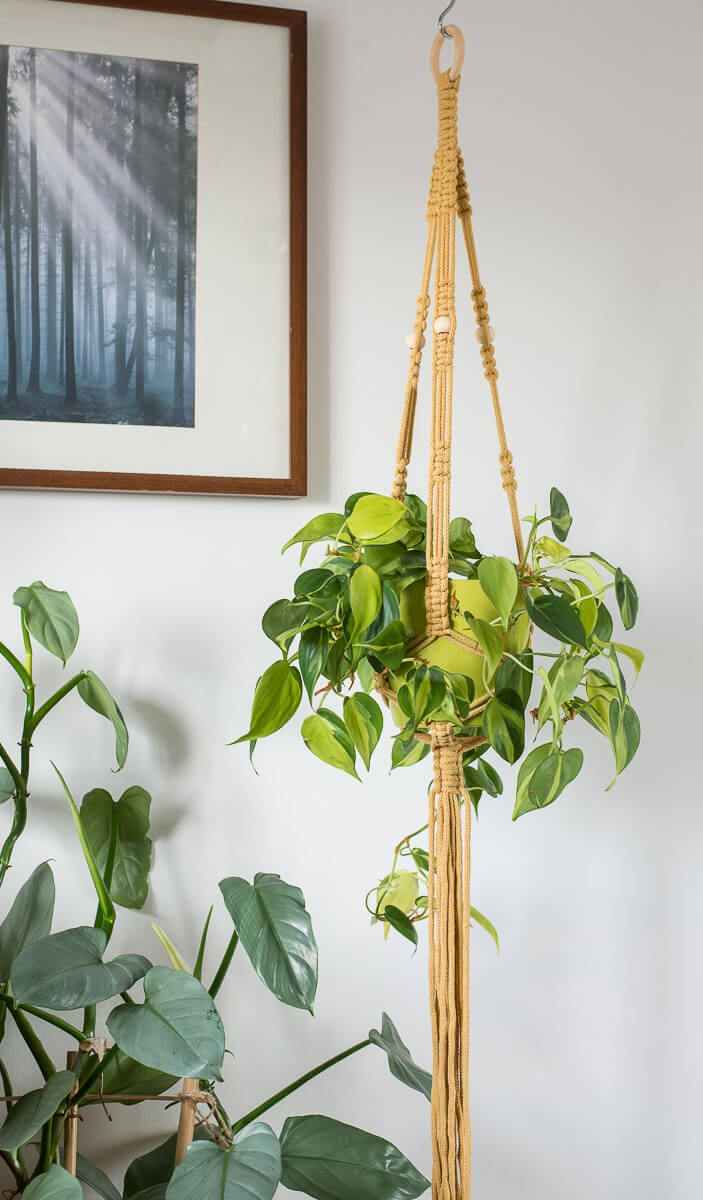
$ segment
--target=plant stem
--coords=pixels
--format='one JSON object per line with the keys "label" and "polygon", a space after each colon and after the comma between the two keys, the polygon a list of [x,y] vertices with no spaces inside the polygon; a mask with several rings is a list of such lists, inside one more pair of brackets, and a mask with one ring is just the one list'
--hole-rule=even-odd
{"label": "plant stem", "polygon": [[0,642],[0,656],[4,657],[13,669],[18,675],[26,688],[32,685],[32,680],[18,658],[13,653],[7,646]]}
{"label": "plant stem", "polygon": [[85,678],[85,672],[80,672],[55,692],[35,713],[32,718],[30,732],[33,732],[39,724],[58,703],[74,688]]}
{"label": "plant stem", "polygon": [[0,1156],[12,1173],[20,1189],[23,1189],[27,1182],[27,1177],[25,1173],[22,1169],[17,1159],[9,1152],[4,1150],[0,1152]]}
{"label": "plant stem", "polygon": [[372,1044],[371,1040],[367,1038],[316,1067],[274,1095],[236,1122],[232,1129],[232,1133],[236,1134],[264,1113],[310,1081],[337,1064]]}
{"label": "plant stem", "polygon": [[94,1068],[88,1074],[78,1090],[72,1098],[71,1103],[73,1107],[77,1107],[80,1102],[98,1078],[102,1075],[108,1064],[118,1053],[118,1047],[115,1043],[107,1052],[101,1061],[98,1061]]}
{"label": "plant stem", "polygon": [[235,931],[232,936],[209,990],[209,994],[214,999],[219,991],[230,965],[239,940],[238,936]]}
{"label": "plant stem", "polygon": [[79,1029],[61,1018],[54,1015],[32,1005],[26,1004],[19,1006],[19,1009],[53,1026],[79,1041],[83,1040],[84,1035]]}
{"label": "plant stem", "polygon": [[17,1027],[22,1037],[35,1060],[45,1080],[47,1080],[56,1073],[56,1067],[44,1047],[41,1041],[24,1013],[10,1006],[10,1012]]}

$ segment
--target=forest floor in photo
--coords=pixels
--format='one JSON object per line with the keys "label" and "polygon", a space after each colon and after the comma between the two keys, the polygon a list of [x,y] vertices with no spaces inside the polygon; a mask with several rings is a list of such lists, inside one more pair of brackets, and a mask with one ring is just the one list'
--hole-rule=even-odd
{"label": "forest floor in photo", "polygon": [[76,400],[66,403],[64,394],[44,391],[38,394],[23,393],[14,401],[8,403],[6,394],[0,394],[0,420],[148,426],[193,428],[193,404],[186,402],[186,417],[181,420],[175,419],[172,393],[147,392],[144,401],[138,405],[133,393],[120,398],[110,387],[78,387]]}

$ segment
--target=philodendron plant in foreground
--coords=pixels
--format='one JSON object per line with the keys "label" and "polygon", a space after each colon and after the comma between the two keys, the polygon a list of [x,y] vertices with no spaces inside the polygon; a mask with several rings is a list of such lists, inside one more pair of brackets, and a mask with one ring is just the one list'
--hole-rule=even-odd
{"label": "philodendron plant in foreground", "polygon": [[[630,700],[622,664],[628,659],[636,678],[644,659],[641,651],[614,636],[613,608],[627,631],[636,624],[638,596],[630,577],[598,553],[571,549],[565,544],[573,523],[565,496],[553,487],[548,516],[530,516],[525,552],[520,562],[479,552],[469,519],[458,517],[450,525],[449,623],[457,638],[441,636],[425,644],[426,504],[414,494],[402,501],[363,491],[349,497],[343,512],[321,514],[302,527],[283,547],[299,546],[301,567],[312,545],[324,547],[320,564],[297,573],[291,598],[275,601],[263,616],[263,630],[281,653],[257,683],[249,730],[237,741],[250,743],[252,755],[257,741],[278,731],[295,716],[305,692],[313,712],[302,721],[301,734],[308,749],[323,761],[357,778],[360,760],[367,769],[384,727],[384,700],[395,726],[390,769],[416,764],[429,753],[429,724],[449,720],[459,736],[482,739],[463,759],[464,782],[476,810],[483,795],[499,797],[504,787],[490,755],[519,766],[513,820],[551,805],[582,769],[583,750],[566,744],[577,717],[607,739],[614,753],[616,778],[631,761],[640,743],[640,723]],[[427,850],[414,844],[426,826],[399,842],[391,871],[370,894],[372,916],[416,942],[414,923],[427,917]],[[530,716],[537,746],[526,746],[526,712]],[[491,924],[474,909],[473,916],[494,935]],[[409,870],[398,870],[401,858],[413,864]]]}
{"label": "philodendron plant in foreground", "polygon": [[[88,871],[98,901],[94,921],[54,932],[55,880],[49,862],[40,863],[4,908],[0,925],[0,1080],[6,1097],[6,1118],[0,1129],[0,1155],[13,1186],[3,1194],[34,1200],[82,1200],[81,1180],[104,1200],[219,1200],[246,1195],[251,1200],[271,1200],[280,1183],[319,1200],[414,1200],[430,1185],[407,1158],[384,1138],[319,1114],[289,1116],[277,1134],[265,1118],[271,1109],[321,1073],[369,1046],[381,1048],[395,1077],[429,1099],[432,1079],[413,1060],[388,1016],[376,1030],[266,1098],[242,1105],[243,1081],[238,1079],[238,1112],[229,1114],[218,1089],[229,1050],[236,1052],[242,1024],[229,1044],[215,1002],[239,946],[264,985],[284,1004],[311,1014],[318,981],[318,949],[302,892],[273,873],[258,874],[252,883],[235,875],[220,881],[219,888],[229,930],[206,980],[206,967],[213,910],[208,911],[190,969],[165,932],[154,925],[149,942],[168,957],[169,965],[155,964],[141,953],[110,953],[119,909],[141,910],[147,901],[152,854],[149,793],[131,785],[116,800],[105,788],[92,789],[78,805],[57,768],[57,787],[79,859],[71,869]],[[78,620],[68,595],[37,583],[14,594],[20,610],[23,657],[1,642],[0,653],[18,677],[26,701],[18,762],[2,743],[2,801],[13,815],[2,855],[2,878],[28,819],[30,745],[38,726],[73,689],[93,708],[110,718],[116,732],[118,769],[125,764],[128,742],[124,719],[106,687],[92,672],[80,672],[39,705],[33,663],[33,644],[38,643],[65,663],[77,644]],[[183,1077],[200,1081],[203,1121],[181,1164],[174,1167],[176,1134],[130,1164],[120,1188],[87,1156],[78,1155],[78,1179],[62,1168],[62,1137],[69,1114],[119,1095],[126,1104],[147,1103],[139,1098],[178,1091]],[[26,1049],[20,1077],[11,1078],[2,1045],[10,1025],[14,1025]],[[39,1030],[52,1028],[52,1050],[58,1030],[75,1053],[68,1070],[52,1058]],[[255,1017],[250,1037],[266,1037]],[[228,1056],[228,1075],[236,1070],[235,1060]]]}

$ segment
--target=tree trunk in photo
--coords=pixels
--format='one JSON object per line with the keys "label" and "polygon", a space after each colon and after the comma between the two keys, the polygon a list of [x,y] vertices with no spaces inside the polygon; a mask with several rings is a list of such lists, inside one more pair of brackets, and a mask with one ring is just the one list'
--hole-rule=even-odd
{"label": "tree trunk in photo", "polygon": [[17,399],[17,358],[12,247],[11,202],[9,176],[8,102],[9,47],[0,45],[0,173],[2,219],[4,230],[5,283],[8,351],[8,377],[6,398],[8,403],[15,403]]}
{"label": "tree trunk in photo", "polygon": [[63,222],[63,265],[65,326],[64,333],[64,372],[65,376],[64,393],[65,406],[75,405],[77,400],[74,333],[73,259],[73,187],[75,100],[75,74],[72,60],[68,71],[66,117],[66,141],[67,163],[65,204]]}
{"label": "tree trunk in photo", "polygon": [[143,88],[144,84],[143,67],[138,63],[135,69],[135,90],[134,135],[132,174],[132,192],[135,208],[135,264],[136,298],[135,328],[136,402],[138,408],[143,408],[145,399],[146,314],[146,193],[144,173],[143,134]]}
{"label": "tree trunk in photo", "polygon": [[176,307],[175,361],[174,380],[174,420],[176,424],[183,424],[185,419],[184,390],[185,311],[186,240],[185,217],[186,120],[186,75],[182,64],[177,65],[176,99],[178,118],[178,165]]}
{"label": "tree trunk in photo", "polygon": [[[128,161],[126,108],[123,100],[119,99],[116,126],[116,145],[122,149],[122,168],[124,175],[124,188],[117,188],[115,200],[115,310],[114,337],[114,389],[117,396],[124,397],[129,389],[129,377],[127,373],[127,337],[129,313],[130,285],[127,250],[130,227],[130,208],[126,193],[126,170]],[[117,76],[117,93],[120,97],[127,91],[128,73],[123,69]]]}
{"label": "tree trunk in photo", "polygon": [[32,334],[30,367],[28,383],[28,391],[37,395],[40,391],[41,343],[40,291],[39,254],[39,211],[37,145],[37,102],[36,51],[33,47],[29,52],[30,76],[30,213],[31,235],[31,312]]}
{"label": "tree trunk in photo", "polygon": [[46,324],[46,368],[47,380],[54,384],[57,380],[57,222],[55,203],[50,193],[47,197],[47,239],[48,243],[47,258]]}
{"label": "tree trunk in photo", "polygon": [[99,225],[96,229],[96,252],[97,326],[98,374],[98,383],[103,387],[106,383],[105,327],[104,285],[103,274],[103,256],[102,237]]}
{"label": "tree trunk in photo", "polygon": [[23,368],[24,360],[22,350],[23,331],[22,326],[21,264],[21,229],[22,217],[21,194],[21,165],[19,139],[15,131],[14,176],[14,245],[15,267],[14,275],[15,281],[15,320],[17,355],[18,390],[22,392]]}

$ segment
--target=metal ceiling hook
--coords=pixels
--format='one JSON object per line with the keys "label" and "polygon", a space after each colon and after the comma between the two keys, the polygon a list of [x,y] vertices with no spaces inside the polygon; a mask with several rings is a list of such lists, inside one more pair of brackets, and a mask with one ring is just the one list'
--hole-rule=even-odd
{"label": "metal ceiling hook", "polygon": [[442,12],[439,18],[438,23],[439,30],[444,38],[450,38],[452,35],[447,32],[445,25],[445,19],[455,5],[456,0],[450,0],[450,2]]}

